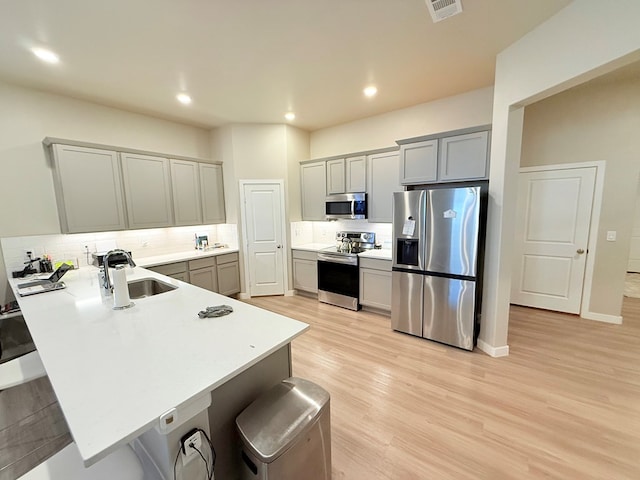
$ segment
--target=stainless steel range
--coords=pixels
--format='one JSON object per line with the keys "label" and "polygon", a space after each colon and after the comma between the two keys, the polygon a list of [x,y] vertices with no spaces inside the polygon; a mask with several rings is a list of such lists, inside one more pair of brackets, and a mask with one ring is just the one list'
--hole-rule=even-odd
{"label": "stainless steel range", "polygon": [[360,310],[359,297],[358,253],[375,248],[375,232],[357,232],[341,231],[336,233],[336,245],[323,250],[318,253],[318,297],[319,301],[354,310]]}

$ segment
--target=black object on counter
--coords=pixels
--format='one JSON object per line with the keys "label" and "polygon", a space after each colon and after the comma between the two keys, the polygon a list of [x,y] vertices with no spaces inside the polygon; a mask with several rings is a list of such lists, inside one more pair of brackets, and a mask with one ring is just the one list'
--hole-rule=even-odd
{"label": "black object on counter", "polygon": [[47,259],[43,259],[39,261],[39,268],[41,273],[52,273],[53,271],[52,262]]}
{"label": "black object on counter", "polygon": [[[126,264],[130,263],[124,254],[119,253],[115,253],[110,256],[109,261],[109,267],[113,268],[117,265]],[[103,252],[101,253],[92,253],[93,261],[93,265],[98,267],[102,267],[104,262],[104,257],[107,252]],[[130,257],[132,252],[128,251],[128,253]]]}
{"label": "black object on counter", "polygon": [[227,315],[233,312],[233,307],[226,305],[220,305],[208,307],[204,310],[199,312],[198,315],[201,318],[207,318],[218,317],[222,316]]}

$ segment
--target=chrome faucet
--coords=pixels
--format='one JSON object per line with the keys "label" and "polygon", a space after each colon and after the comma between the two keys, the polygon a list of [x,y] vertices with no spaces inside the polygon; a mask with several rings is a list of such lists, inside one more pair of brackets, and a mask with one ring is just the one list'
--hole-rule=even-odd
{"label": "chrome faucet", "polygon": [[130,254],[124,250],[120,249],[115,249],[110,251],[103,256],[103,265],[104,273],[103,284],[103,288],[108,292],[112,292],[112,285],[110,281],[108,270],[109,270],[108,263],[110,256],[116,254],[120,254],[125,256],[130,267],[133,269],[136,265],[132,258]]}

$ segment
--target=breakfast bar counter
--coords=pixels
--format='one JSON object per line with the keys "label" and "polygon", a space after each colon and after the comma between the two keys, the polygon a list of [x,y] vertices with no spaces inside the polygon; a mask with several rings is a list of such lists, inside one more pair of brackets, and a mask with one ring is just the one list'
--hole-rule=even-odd
{"label": "breakfast bar counter", "polygon": [[[308,328],[306,324],[141,268],[127,269],[127,282],[144,278],[156,279],[178,288],[158,295],[133,300],[135,306],[122,310],[113,310],[113,297],[104,295],[95,267],[84,267],[67,273],[63,279],[67,288],[28,297],[17,297],[24,317],[85,465],[90,465],[159,424],[160,417],[173,409],[178,412],[193,399],[207,395],[238,375],[285,347]],[[199,318],[198,312],[209,306],[231,305],[233,313],[219,318]],[[20,281],[12,279],[11,284],[14,289]]]}

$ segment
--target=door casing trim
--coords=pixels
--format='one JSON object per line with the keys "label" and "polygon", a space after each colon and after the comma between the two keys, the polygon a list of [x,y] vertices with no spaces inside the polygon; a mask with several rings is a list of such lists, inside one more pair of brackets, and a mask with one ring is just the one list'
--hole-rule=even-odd
{"label": "door casing trim", "polygon": [[[272,185],[276,184],[280,186],[280,206],[282,223],[281,228],[283,251],[283,294],[287,293],[289,284],[288,271],[288,248],[286,226],[287,222],[285,200],[284,179],[243,179],[239,181],[240,208],[242,239],[242,244],[244,251],[248,253],[248,242],[246,224],[246,210],[245,201],[246,199],[244,189],[245,185]],[[251,280],[249,270],[249,255],[245,253],[243,264],[244,273],[246,281],[246,289],[248,291],[243,293],[245,299],[251,298]]]}

